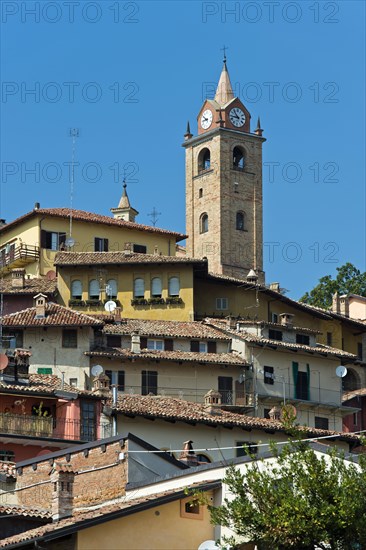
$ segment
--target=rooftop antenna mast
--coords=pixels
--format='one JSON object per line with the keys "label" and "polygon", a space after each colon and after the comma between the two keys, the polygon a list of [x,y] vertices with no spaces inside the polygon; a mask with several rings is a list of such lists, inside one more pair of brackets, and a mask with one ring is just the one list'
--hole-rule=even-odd
{"label": "rooftop antenna mast", "polygon": [[74,192],[75,170],[75,158],[76,142],[76,138],[79,137],[79,128],[70,128],[69,135],[72,139],[72,148],[71,167],[70,190],[70,203],[69,226],[69,236],[65,243],[68,249],[74,246],[75,241],[72,237],[72,222],[73,200]]}

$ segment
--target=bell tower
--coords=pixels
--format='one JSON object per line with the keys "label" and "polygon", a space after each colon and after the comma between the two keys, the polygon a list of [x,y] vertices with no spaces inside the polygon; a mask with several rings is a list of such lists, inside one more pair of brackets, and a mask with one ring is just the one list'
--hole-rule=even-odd
{"label": "bell tower", "polygon": [[186,231],[189,237],[187,241],[187,255],[200,258],[207,257],[210,272],[246,279],[249,272],[254,269],[258,277],[258,282],[264,283],[263,261],[262,192],[262,144],[265,140],[259,118],[256,129],[252,133],[250,127],[251,115],[238,97],[234,97],[225,57],[214,100],[206,99],[198,113],[198,135],[193,137],[188,124],[184,145],[186,152]]}

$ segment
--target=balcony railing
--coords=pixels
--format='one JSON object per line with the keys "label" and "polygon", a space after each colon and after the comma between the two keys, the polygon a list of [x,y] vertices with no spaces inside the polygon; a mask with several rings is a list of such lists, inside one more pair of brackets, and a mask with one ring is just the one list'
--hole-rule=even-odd
{"label": "balcony railing", "polygon": [[11,267],[14,268],[18,267],[22,267],[27,264],[36,261],[39,257],[40,252],[38,246],[30,245],[23,243],[17,246],[13,245],[0,251],[0,269],[7,267]]}
{"label": "balcony railing", "polygon": [[56,419],[52,417],[41,417],[34,415],[23,415],[19,414],[0,413],[0,434],[8,434],[32,437],[59,439],[81,441],[91,441],[111,436],[111,427],[109,424],[101,426],[96,425],[92,420],[88,421]]}

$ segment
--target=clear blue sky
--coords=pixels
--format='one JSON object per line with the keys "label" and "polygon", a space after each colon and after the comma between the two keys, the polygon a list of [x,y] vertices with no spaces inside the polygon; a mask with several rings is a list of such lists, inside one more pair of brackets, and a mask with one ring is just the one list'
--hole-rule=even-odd
{"label": "clear blue sky", "polygon": [[185,232],[185,176],[184,151],[181,145],[188,118],[196,134],[196,117],[206,94],[218,80],[222,64],[222,45],[227,45],[228,69],[236,91],[255,119],[260,115],[265,137],[264,152],[264,258],[267,282],[278,281],[297,299],[326,273],[336,274],[336,268],[348,260],[365,269],[365,2],[360,1],[330,2],[152,2],[121,2],[109,0],[98,2],[2,1],[2,144],[1,217],[9,221],[32,209],[36,200],[44,207],[70,206],[70,189],[67,163],[71,161],[70,127],[79,127],[81,136],[77,139],[74,207],[105,214],[119,202],[123,166],[127,168],[128,191],[133,206],[140,211],[138,222],[151,223],[148,215],[154,207],[161,213],[157,225]]}

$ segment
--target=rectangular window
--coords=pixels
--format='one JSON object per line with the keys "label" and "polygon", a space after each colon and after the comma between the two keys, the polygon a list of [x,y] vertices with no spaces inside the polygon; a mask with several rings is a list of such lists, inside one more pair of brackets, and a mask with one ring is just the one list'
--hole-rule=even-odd
{"label": "rectangular window", "polygon": [[274,323],[278,323],[278,314],[276,313],[271,313],[271,322]]}
{"label": "rectangular window", "polygon": [[81,420],[80,439],[87,441],[94,441],[96,436],[95,423],[95,406],[94,402],[86,401],[81,401]]}
{"label": "rectangular window", "polygon": [[143,245],[135,244],[133,244],[133,252],[142,254],[146,254],[147,252],[147,246]]}
{"label": "rectangular window", "polygon": [[278,340],[278,341],[282,341],[282,331],[271,329],[269,329],[269,339]]}
{"label": "rectangular window", "polygon": [[221,395],[221,402],[224,404],[233,404],[233,378],[231,377],[227,377],[219,376],[218,379],[218,390]]}
{"label": "rectangular window", "polygon": [[310,340],[309,335],[301,334],[296,334],[296,343],[299,344],[308,345],[310,344]]}
{"label": "rectangular window", "polygon": [[264,418],[269,419],[270,417],[270,415],[269,414],[271,409],[267,408],[264,408],[263,412],[264,416]]}
{"label": "rectangular window", "polygon": [[70,378],[69,381],[69,385],[73,387],[77,387],[78,381],[78,379],[76,378]]}
{"label": "rectangular window", "polygon": [[274,368],[270,366],[264,366],[264,382],[265,384],[274,385]]}
{"label": "rectangular window", "polygon": [[107,346],[110,347],[121,347],[121,336],[117,335],[107,335]]}
{"label": "rectangular window", "polygon": [[23,331],[21,330],[13,330],[8,333],[3,333],[2,347],[5,349],[9,349],[22,348],[23,346]]}
{"label": "rectangular window", "polygon": [[216,353],[217,350],[217,346],[215,341],[208,341],[207,344],[207,352],[210,353]]}
{"label": "rectangular window", "polygon": [[354,426],[357,426],[358,424],[358,413],[356,412],[354,413],[353,414],[353,422]]}
{"label": "rectangular window", "polygon": [[65,348],[77,348],[77,330],[75,329],[64,329],[62,333],[62,347]]}
{"label": "rectangular window", "polygon": [[41,232],[41,244],[42,248],[53,250],[59,250],[65,245],[66,237],[66,233],[62,232],[54,232],[43,230]]}
{"label": "rectangular window", "polygon": [[199,341],[195,340],[192,340],[190,343],[190,351],[193,352],[199,352]]}
{"label": "rectangular window", "polygon": [[158,375],[157,371],[149,371],[143,370],[142,373],[142,386],[141,391],[142,395],[146,395],[150,394],[157,395],[157,391]]}
{"label": "rectangular window", "polygon": [[97,252],[108,252],[108,239],[106,238],[95,238],[94,241],[94,251]]}
{"label": "rectangular window", "polygon": [[332,334],[331,332],[327,332],[327,344],[328,346],[332,346]]}
{"label": "rectangular window", "polygon": [[257,454],[258,449],[259,448],[252,443],[254,442],[242,441],[238,441],[235,443],[236,449],[236,457],[239,457],[248,456],[248,452],[251,454]]}
{"label": "rectangular window", "polygon": [[105,372],[106,376],[108,376],[111,385],[113,385],[117,386],[117,390],[121,392],[125,391],[125,371],[119,370],[118,371],[106,370]]}
{"label": "rectangular window", "polygon": [[328,418],[315,416],[315,428],[326,430],[330,429],[329,428],[329,422]]}
{"label": "rectangular window", "polygon": [[363,356],[363,348],[362,343],[358,343],[357,346],[357,354],[358,358],[362,360]]}
{"label": "rectangular window", "polygon": [[216,309],[219,310],[227,310],[228,308],[228,299],[226,298],[216,298]]}
{"label": "rectangular window", "polygon": [[15,454],[13,451],[9,450],[0,450],[0,461],[9,462],[9,461],[12,462],[15,460]]}
{"label": "rectangular window", "polygon": [[164,342],[164,350],[169,351],[173,351],[174,349],[173,339],[165,339]]}
{"label": "rectangular window", "polygon": [[38,374],[48,375],[52,375],[52,368],[48,368],[49,367],[45,368],[38,368],[37,371]]}
{"label": "rectangular window", "polygon": [[207,353],[207,343],[205,342],[201,342],[200,340],[199,345],[199,352],[202,353]]}
{"label": "rectangular window", "polygon": [[298,371],[297,375],[296,390],[296,395],[297,399],[305,400],[309,400],[308,391],[308,373],[306,372]]}
{"label": "rectangular window", "polygon": [[157,350],[161,351],[164,350],[164,340],[147,339],[147,349],[152,350]]}

